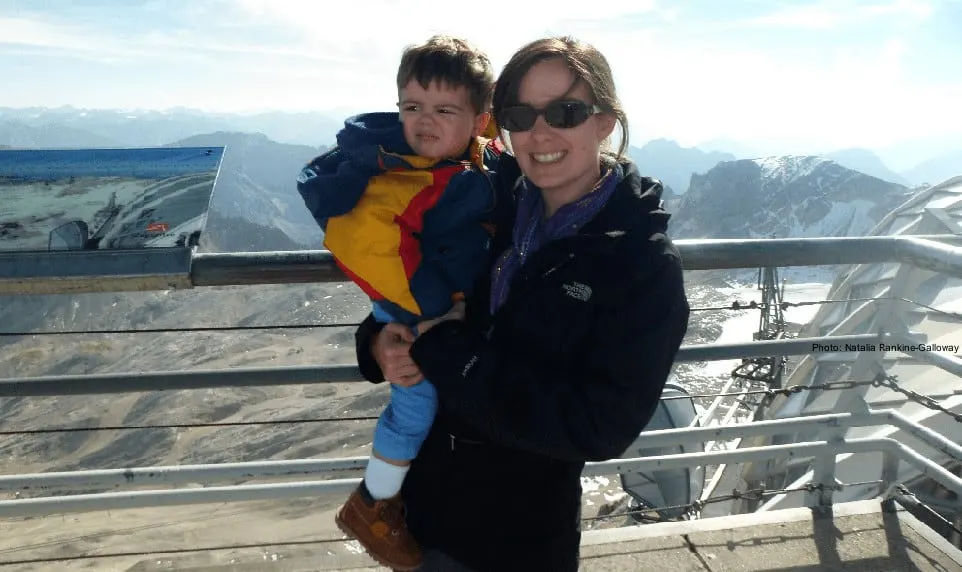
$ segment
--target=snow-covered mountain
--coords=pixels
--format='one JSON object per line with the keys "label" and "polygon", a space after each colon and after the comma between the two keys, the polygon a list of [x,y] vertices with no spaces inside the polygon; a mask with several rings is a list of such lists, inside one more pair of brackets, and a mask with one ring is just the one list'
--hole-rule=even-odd
{"label": "snow-covered mountain", "polygon": [[884,181],[844,167],[833,161],[816,156],[785,156],[720,163],[703,175],[693,175],[690,189],[683,197],[672,221],[670,230],[674,238],[740,238],[858,236],[865,235],[890,211],[914,192],[901,185]]}

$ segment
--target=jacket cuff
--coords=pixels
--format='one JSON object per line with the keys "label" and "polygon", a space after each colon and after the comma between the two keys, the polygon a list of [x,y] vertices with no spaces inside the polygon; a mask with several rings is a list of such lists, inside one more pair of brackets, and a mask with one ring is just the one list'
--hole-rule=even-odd
{"label": "jacket cuff", "polygon": [[372,343],[376,335],[379,334],[385,325],[375,320],[373,314],[369,314],[359,325],[355,333],[356,358],[361,375],[367,380],[373,383],[382,383],[385,379],[382,370],[375,359],[371,347]]}
{"label": "jacket cuff", "polygon": [[476,340],[466,325],[459,320],[447,320],[438,324],[417,338],[410,348],[410,354],[413,360],[427,379],[438,388],[439,393],[466,379],[478,360]]}

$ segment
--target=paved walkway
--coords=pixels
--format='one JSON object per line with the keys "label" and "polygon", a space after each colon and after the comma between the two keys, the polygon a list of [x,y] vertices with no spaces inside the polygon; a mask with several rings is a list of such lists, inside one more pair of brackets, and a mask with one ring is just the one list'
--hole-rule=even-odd
{"label": "paved walkway", "polygon": [[[689,522],[667,523],[586,532],[583,539],[582,570],[586,572],[633,571],[706,572],[904,572],[916,571],[962,572],[962,553],[907,512],[883,513],[877,500],[835,505],[831,515],[816,517],[807,509],[790,509],[763,513],[712,518]],[[192,572],[311,572],[322,571],[381,572],[387,569],[372,566],[365,555],[306,550],[274,563],[262,560],[224,564],[181,567],[169,560],[155,570],[188,570]],[[153,572],[154,568],[136,567],[136,572]]]}

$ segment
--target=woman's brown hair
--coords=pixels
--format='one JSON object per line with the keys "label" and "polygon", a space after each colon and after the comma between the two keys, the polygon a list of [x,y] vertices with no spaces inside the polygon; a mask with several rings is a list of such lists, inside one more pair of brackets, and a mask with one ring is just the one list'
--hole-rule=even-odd
{"label": "woman's brown hair", "polygon": [[602,53],[590,44],[566,36],[540,39],[525,45],[514,54],[497,79],[492,100],[492,109],[495,120],[499,126],[498,115],[504,108],[519,104],[518,97],[521,80],[534,65],[547,60],[562,59],[577,80],[587,84],[593,101],[588,103],[596,105],[605,113],[615,116],[622,133],[621,141],[616,157],[623,158],[628,148],[628,123],[626,114],[616,91],[612,72],[609,63]]}

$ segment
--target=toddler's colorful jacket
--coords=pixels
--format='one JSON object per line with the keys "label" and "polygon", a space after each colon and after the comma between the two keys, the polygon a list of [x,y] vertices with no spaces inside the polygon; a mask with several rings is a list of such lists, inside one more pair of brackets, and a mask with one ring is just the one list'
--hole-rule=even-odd
{"label": "toddler's colorful jacket", "polygon": [[453,300],[468,293],[479,276],[488,270],[489,227],[485,224],[495,205],[495,190],[489,174],[502,150],[495,140],[476,138],[460,160],[432,160],[417,156],[405,141],[398,113],[368,113],[349,118],[337,136],[337,146],[311,161],[299,174],[297,187],[308,208],[325,233],[324,243],[343,272],[374,300],[381,303],[398,321],[409,323],[442,315],[450,309]]}

